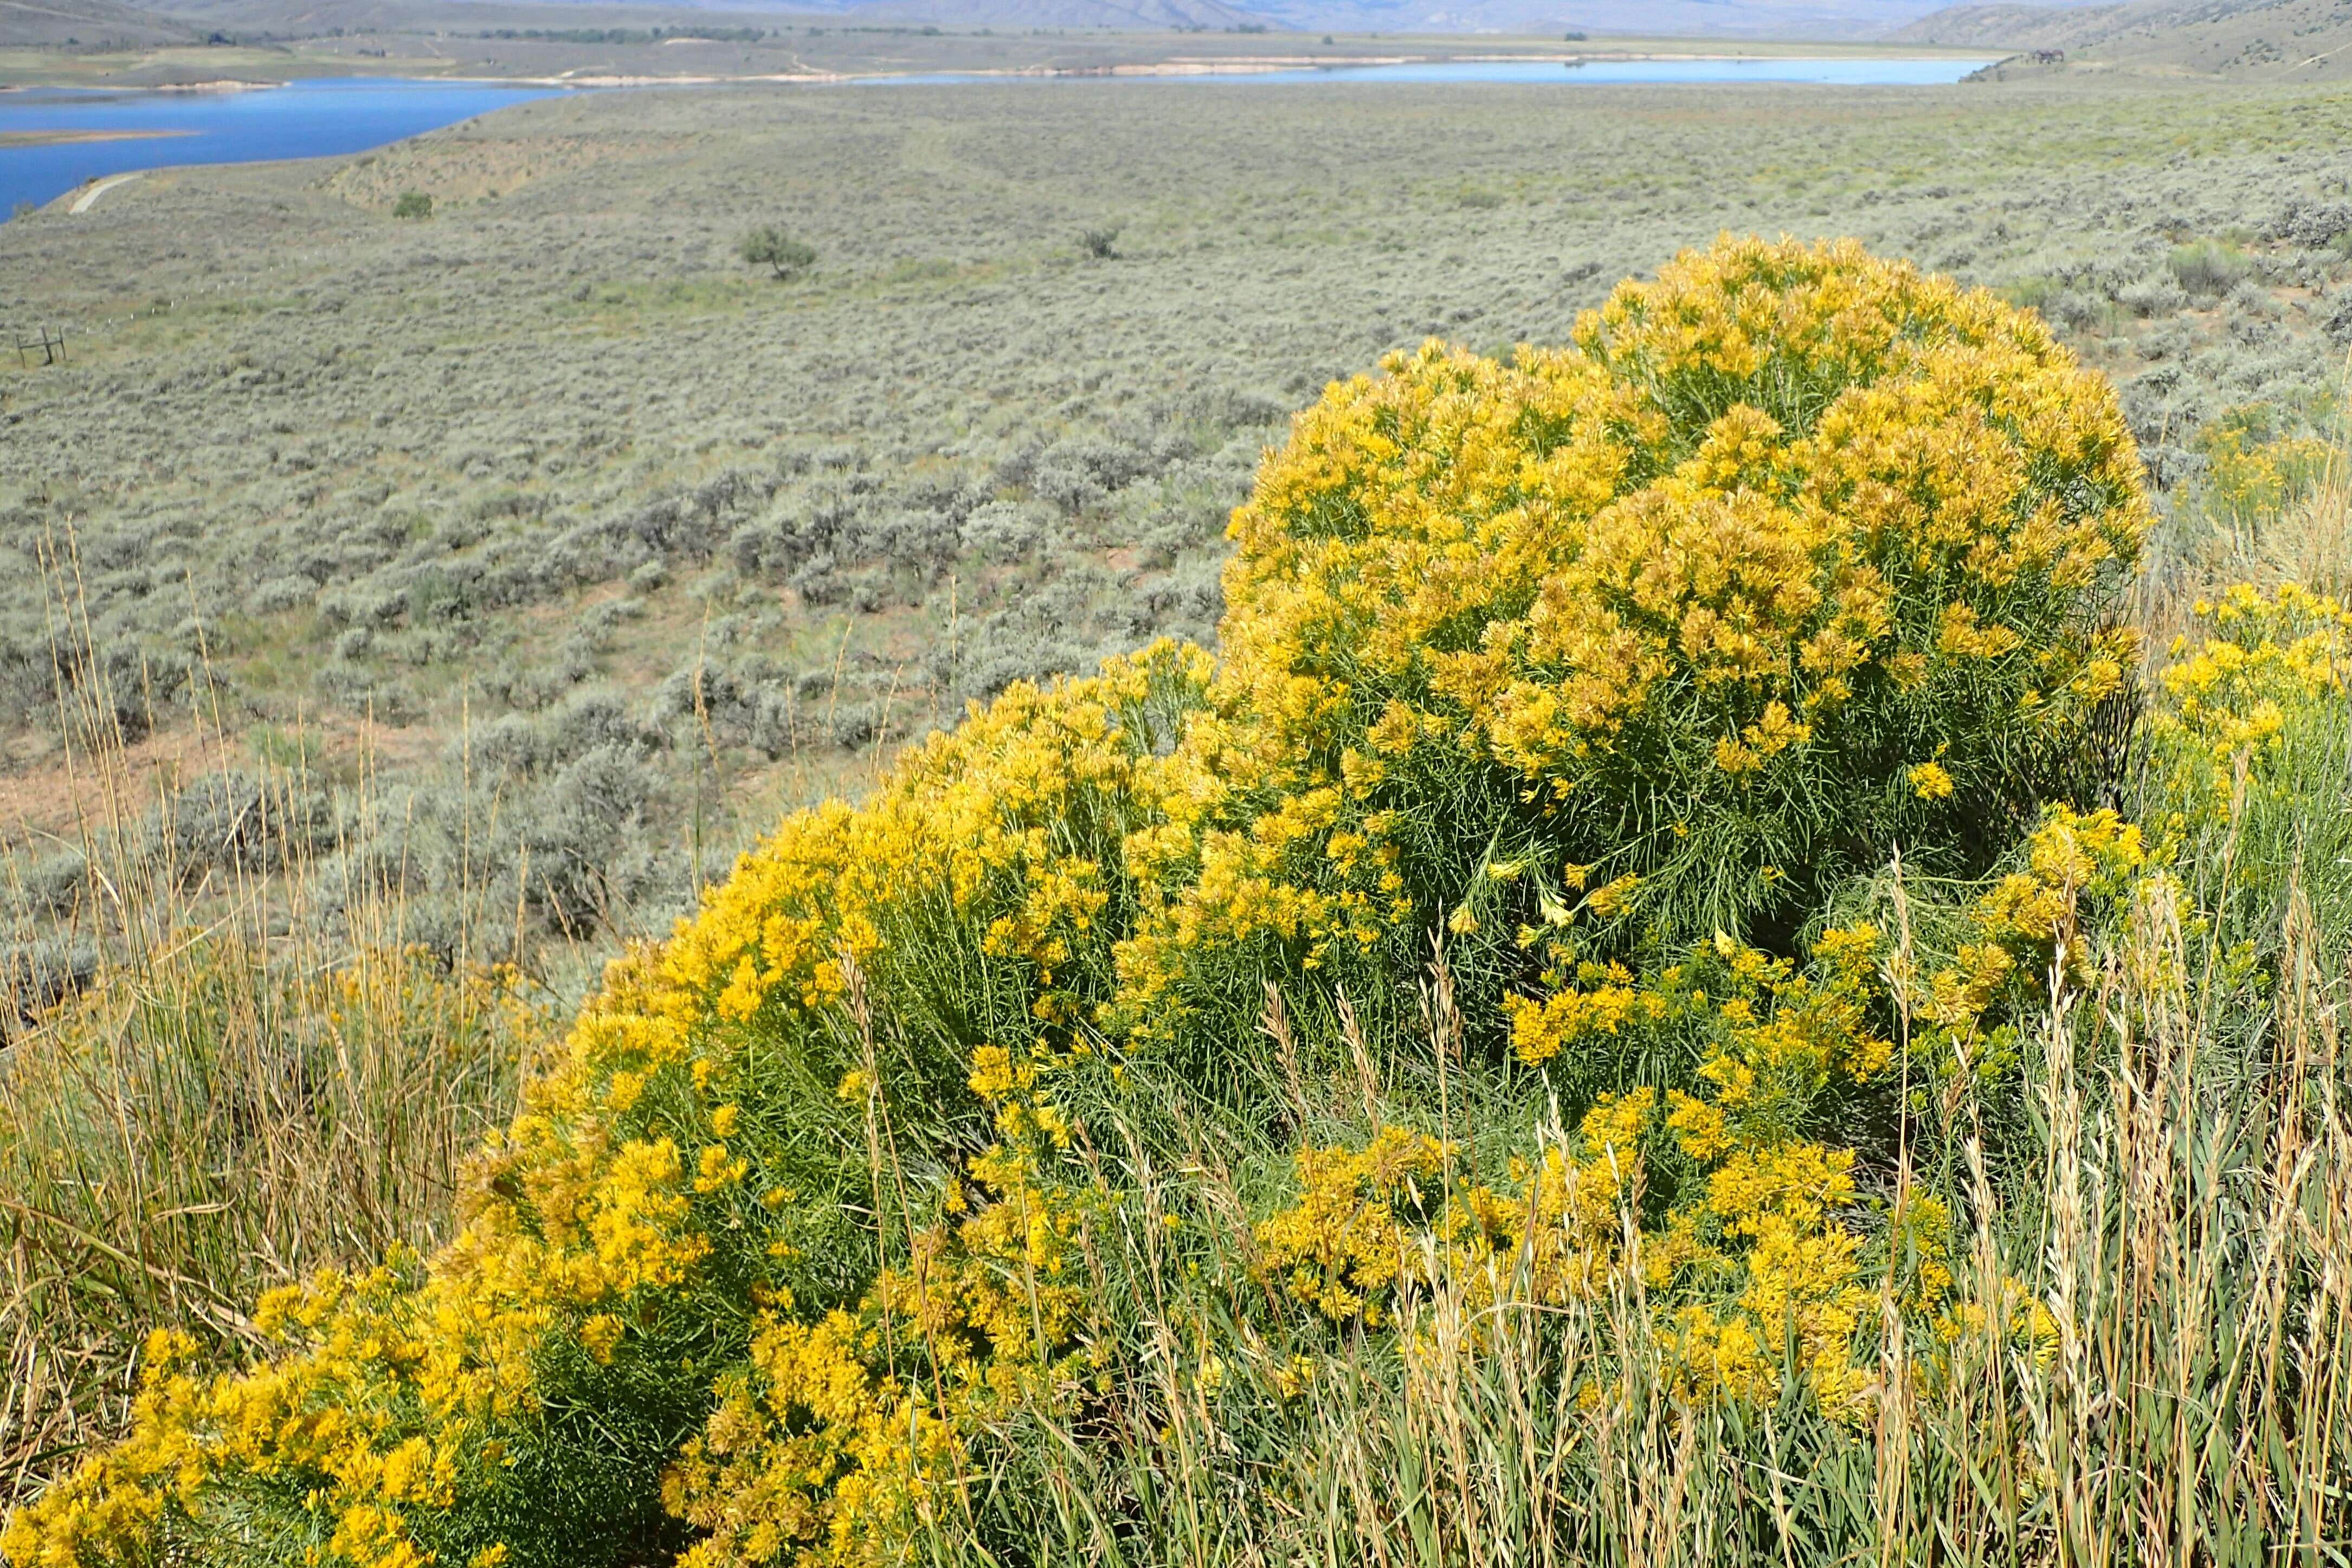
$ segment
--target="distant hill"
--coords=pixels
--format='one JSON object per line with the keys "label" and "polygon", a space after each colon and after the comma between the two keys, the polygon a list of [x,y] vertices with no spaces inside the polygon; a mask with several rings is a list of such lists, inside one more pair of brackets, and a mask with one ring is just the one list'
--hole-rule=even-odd
{"label": "distant hill", "polygon": [[1402,34],[1496,33],[1549,35],[1577,31],[1620,37],[1656,36],[1869,39],[1933,11],[1936,0],[771,0],[777,4],[862,18],[988,26],[1263,27],[1285,31]]}
{"label": "distant hill", "polygon": [[[710,8],[948,26],[1147,29],[1190,28],[1397,34],[1504,33],[1556,37],[1574,31],[1594,36],[1868,40],[1916,22],[1935,10],[1935,0],[666,0],[639,1],[629,11]],[[281,34],[337,26],[397,28],[404,18],[426,17],[446,25],[456,16],[530,9],[530,5],[495,0],[152,0],[159,9],[219,25]],[[0,0],[4,4],[79,4],[84,0]],[[550,4],[548,12],[582,8]]]}
{"label": "distant hill", "polygon": [[1269,23],[1265,16],[1220,0],[876,0],[847,8],[847,14],[862,18],[978,26],[1107,27],[1141,29],[1195,28],[1222,29]]}
{"label": "distant hill", "polygon": [[191,42],[197,35],[180,22],[112,0],[0,0],[0,47],[91,47],[109,44],[135,47]]}
{"label": "distant hill", "polygon": [[1300,30],[1400,33],[1492,31],[1542,34],[1572,30],[1623,36],[1870,37],[1917,16],[1929,7],[1915,0],[1250,0],[1253,8],[1276,26]]}
{"label": "distant hill", "polygon": [[[499,17],[489,25],[530,26],[520,13],[564,14],[570,26],[572,13],[626,11],[635,16],[722,8],[767,16],[831,16],[869,22],[1000,28],[1247,29],[1391,34],[1501,32],[1513,34],[1864,40],[1890,34],[1909,42],[1948,41],[1966,47],[2009,48],[2048,19],[2138,7],[1972,6],[1930,14],[1934,0],[639,0],[635,5],[585,6],[519,0],[152,0],[152,13],[114,0],[0,0],[0,47],[100,38],[138,44],[184,41],[186,25],[277,35],[467,25]],[[1932,41],[1920,28],[1942,29]]]}
{"label": "distant hill", "polygon": [[2211,73],[2266,79],[2319,80],[2352,78],[2352,5],[2343,0],[2135,0],[2131,3],[2070,8],[2007,5],[1954,6],[1913,23],[1889,35],[1892,42],[2063,51],[2070,68]]}
{"label": "distant hill", "polygon": [[1540,34],[1578,29],[1599,35],[1867,40],[1915,21],[1934,10],[1934,0],[1242,0],[1276,25],[1304,30],[1412,32],[1497,31]]}
{"label": "distant hill", "polygon": [[341,33],[465,32],[487,28],[645,28],[687,25],[779,26],[827,20],[831,9],[815,4],[762,5],[760,0],[737,0],[726,6],[692,0],[639,0],[634,4],[573,5],[549,0],[150,0],[164,21],[184,23],[201,31],[220,28],[236,35],[288,37]]}
{"label": "distant hill", "polygon": [[2128,5],[2100,5],[2071,9],[2045,5],[1994,4],[1954,5],[1901,27],[1888,36],[1891,42],[1966,47],[1996,47],[2020,49],[2079,47],[2103,35],[2105,18],[2131,8]]}

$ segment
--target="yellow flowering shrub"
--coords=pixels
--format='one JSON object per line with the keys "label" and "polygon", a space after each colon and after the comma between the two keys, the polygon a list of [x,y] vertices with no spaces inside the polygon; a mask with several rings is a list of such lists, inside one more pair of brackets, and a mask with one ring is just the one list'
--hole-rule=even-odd
{"label": "yellow flowering shrub", "polygon": [[2151,828],[2187,867],[2208,868],[2195,878],[2194,897],[2220,924],[2230,988],[2253,984],[2276,944],[2280,919],[2298,895],[2308,902],[2330,943],[2352,939],[2352,814],[2340,809],[2346,780],[2352,773],[2352,609],[2335,596],[2287,583],[2266,591],[2242,583],[2195,606],[2196,625],[2175,643],[2159,677],[2160,697],[2148,724],[2151,779],[2146,813]]}
{"label": "yellow flowering shrub", "polygon": [[2282,510],[2307,496],[2324,477],[2333,451],[2328,442],[2311,435],[2279,431],[2279,411],[2266,404],[2234,407],[2199,430],[2193,446],[2207,463],[2200,498],[2210,514],[2239,528],[2250,527],[2275,517]]}
{"label": "yellow flowering shrub", "polygon": [[[2132,634],[2105,619],[2149,519],[2137,455],[2112,392],[2025,313],[1853,246],[1727,239],[1619,289],[1562,350],[1524,350],[1508,364],[1432,344],[1331,389],[1266,465],[1234,525],[1216,716],[1195,721],[1181,808],[1149,851],[1174,881],[1121,954],[1137,1027],[1174,1028],[1205,946],[1353,973],[1352,958],[1460,904],[1483,850],[1639,878],[1639,894],[1615,914],[1673,939],[1765,931],[1899,841],[1960,873],[1983,870],[2039,789],[2074,786],[2095,716],[2135,664]],[[1517,915],[1568,890],[1537,875],[1521,881]]]}
{"label": "yellow flowering shrub", "polygon": [[[58,1568],[145,1561],[168,1543],[269,1539],[350,1568],[403,1568],[509,1545],[519,1561],[576,1563],[584,1540],[661,1552],[690,1539],[663,1508],[661,1476],[677,1460],[675,1433],[700,1422],[724,1386],[806,1362],[785,1326],[909,1291],[954,1301],[983,1333],[1030,1322],[977,1289],[921,1271],[882,1285],[867,1130],[908,1156],[988,1128],[987,1040],[1036,1040],[1061,1055],[1111,975],[1108,953],[1130,895],[1119,855],[1125,837],[1153,821],[1158,759],[1207,680],[1206,655],[1165,646],[1050,689],[1018,685],[961,728],[914,749],[865,807],[830,806],[791,818],[667,944],[625,954],[524,1094],[520,1113],[485,1148],[459,1235],[419,1277],[321,1278],[299,1299],[266,1302],[258,1321],[281,1335],[284,1353],[260,1368],[184,1388],[175,1373],[142,1408],[131,1441],[19,1513],[5,1548],[11,1561]],[[958,1245],[996,1258],[1012,1237],[1001,1203],[963,1226]],[[1029,1186],[1003,1153],[974,1166],[974,1177],[1016,1206]],[[1052,1144],[1050,1103],[1003,1113]],[[527,1500],[542,1490],[571,1499],[558,1519]]]}

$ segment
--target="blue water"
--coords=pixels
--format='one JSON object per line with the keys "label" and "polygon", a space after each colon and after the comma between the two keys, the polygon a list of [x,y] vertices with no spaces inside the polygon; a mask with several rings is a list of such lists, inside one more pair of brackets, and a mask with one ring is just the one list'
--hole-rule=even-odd
{"label": "blue water", "polygon": [[[1321,82],[1492,83],[1547,85],[1786,83],[1857,86],[1917,86],[1951,84],[1998,58],[1990,56],[1978,58],[1923,57],[1756,57],[1595,61],[1575,64],[1537,61],[1475,61],[1297,68],[1265,71],[1213,71],[1190,75],[1137,75],[1108,79],[1178,83],[1290,84]],[[1103,80],[1097,76],[1008,78],[974,73],[926,73],[861,79],[860,85],[899,86],[1016,80]]]}
{"label": "blue water", "polygon": [[154,133],[140,139],[0,148],[0,217],[22,202],[47,203],[94,177],[157,166],[260,161],[353,153],[468,119],[495,109],[562,89],[383,78],[334,78],[299,81],[284,87],[215,93],[51,89],[0,92],[0,132],[33,131],[136,131]]}
{"label": "blue water", "polygon": [[[0,92],[0,131],[136,131],[154,133],[138,139],[0,148],[0,217],[23,202],[44,204],[94,178],[158,166],[262,161],[353,153],[563,89],[394,78],[325,78],[260,89],[220,93],[50,89]],[[1599,61],[1575,65],[1522,60],[1342,67],[1167,76],[1011,78],[977,73],[930,73],[863,78],[861,85],[893,86],[1049,80],[1265,84],[1345,82],[1547,84],[1801,83],[1852,86],[1948,84],[1992,61],[1988,58],[1768,57]]]}

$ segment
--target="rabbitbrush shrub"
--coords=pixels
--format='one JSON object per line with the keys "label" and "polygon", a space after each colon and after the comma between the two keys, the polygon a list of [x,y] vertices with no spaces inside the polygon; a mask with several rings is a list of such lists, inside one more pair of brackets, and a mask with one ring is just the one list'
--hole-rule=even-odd
{"label": "rabbitbrush shrub", "polygon": [[[2134,698],[2136,650],[2110,616],[2148,516],[2116,401],[2027,315],[1855,248],[1727,240],[1619,290],[1569,346],[1500,362],[1433,347],[1328,391],[1235,514],[1222,657],[1165,644],[1045,690],[1024,685],[908,752],[870,800],[793,816],[666,942],[619,959],[479,1168],[461,1237],[439,1254],[272,1295],[255,1320],[283,1349],[248,1370],[209,1374],[159,1339],[131,1433],[18,1516],[4,1544],[16,1563],[692,1563],[1106,1561],[1839,1561],[1973,1538],[2032,1560],[2124,1528],[2170,1545],[2181,1501],[2310,1538],[2341,1521],[2347,1218],[2324,1185],[2263,1190],[2202,1174],[2170,1118],[2255,1148],[2174,1046],[2210,1027],[2249,1073],[2253,956],[2209,988],[2205,915],[2172,865],[2216,830],[2215,768],[2241,768],[2283,801],[2343,691],[2347,622],[2332,601],[2287,604],[2304,641],[2176,677],[2153,829],[2097,800],[2135,798],[2100,730]],[[2277,972],[2302,975],[2347,922],[2284,880]],[[2352,1147],[2332,1102],[2294,1102],[2287,1167],[2326,1169]],[[2190,1317],[2295,1350],[2297,1371],[2169,1334]],[[2296,1084],[2335,1082],[2305,1009],[2289,1030]],[[2179,1266],[2100,1240],[2160,1212]],[[2116,1123],[2084,1109],[2095,1083],[2171,1110]]]}

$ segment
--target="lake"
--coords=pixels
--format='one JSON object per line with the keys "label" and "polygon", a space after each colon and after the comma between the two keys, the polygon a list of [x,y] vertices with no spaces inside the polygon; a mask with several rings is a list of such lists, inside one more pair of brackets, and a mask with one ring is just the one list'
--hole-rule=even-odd
{"label": "lake", "polygon": [[[247,162],[353,153],[562,89],[392,78],[331,78],[298,81],[284,87],[221,92],[37,89],[0,93],[0,216],[20,203],[47,203],[94,177],[157,166]],[[26,133],[105,138],[10,146]]]}
{"label": "lake", "polygon": [[[22,203],[44,204],[96,177],[159,166],[262,161],[354,153],[457,122],[504,106],[566,89],[541,87],[391,78],[326,78],[243,91],[206,92],[39,89],[0,93],[0,216]],[[1590,61],[1463,61],[1187,74],[1011,78],[976,73],[938,73],[861,78],[858,86],[1122,81],[1166,86],[1363,83],[1582,86],[1636,84],[1808,84],[1846,86],[1948,85],[1992,60],[1988,57],[1738,57]],[[26,144],[26,138],[54,134],[79,139]]]}

